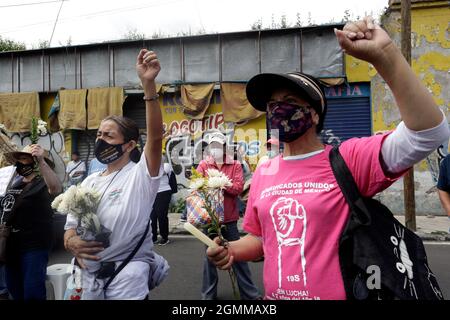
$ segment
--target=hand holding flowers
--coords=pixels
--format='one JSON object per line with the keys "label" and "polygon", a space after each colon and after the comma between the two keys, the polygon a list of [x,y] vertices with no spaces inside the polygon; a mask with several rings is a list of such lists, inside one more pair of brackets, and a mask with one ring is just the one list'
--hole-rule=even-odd
{"label": "hand holding flowers", "polygon": [[[232,180],[227,175],[220,171],[215,169],[208,169],[205,177],[193,168],[189,187],[191,191],[191,195],[187,197],[187,217],[188,223],[185,224],[185,229],[192,233],[192,234],[205,243],[210,243],[207,245],[214,248],[214,245],[204,239],[194,230],[194,225],[204,229],[209,237],[217,236],[219,241],[215,240],[217,244],[227,247],[229,242],[223,237],[222,232],[224,217],[224,199],[223,190],[228,187],[232,187]],[[237,287],[237,279],[232,269],[228,269],[235,299],[241,299]]]}
{"label": "hand holding flowers", "polygon": [[61,214],[70,214],[78,219],[77,235],[80,235],[80,238],[85,241],[97,241],[103,243],[104,248],[105,247],[109,246],[109,236],[112,232],[102,225],[101,225],[96,213],[101,196],[97,191],[91,188],[83,187],[73,185],[67,191],[55,198],[51,206]]}

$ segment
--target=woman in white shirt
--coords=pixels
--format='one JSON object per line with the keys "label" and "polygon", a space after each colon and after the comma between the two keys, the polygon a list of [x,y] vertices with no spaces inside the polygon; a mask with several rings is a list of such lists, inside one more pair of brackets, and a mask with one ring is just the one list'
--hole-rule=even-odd
{"label": "woman in white shirt", "polygon": [[149,221],[149,210],[152,206],[159,187],[163,128],[162,119],[155,82],[156,77],[160,70],[160,64],[156,54],[143,48],[137,58],[136,69],[143,86],[146,106],[147,141],[141,157],[137,147],[139,131],[133,120],[117,116],[110,116],[102,121],[98,130],[95,151],[96,158],[107,166],[106,170],[92,174],[82,182],[82,186],[92,187],[102,195],[97,212],[101,224],[113,232],[109,237],[109,245],[106,249],[101,242],[82,240],[76,231],[78,220],[74,217],[68,214],[64,239],[65,248],[73,254],[82,270],[83,299],[144,299],[149,293],[148,283],[149,275],[157,256],[153,251],[151,233],[147,232],[146,238],[134,257],[117,275],[110,284],[107,290],[102,289],[109,278],[97,277],[103,263],[115,263],[115,270],[126,259],[142,237]]}

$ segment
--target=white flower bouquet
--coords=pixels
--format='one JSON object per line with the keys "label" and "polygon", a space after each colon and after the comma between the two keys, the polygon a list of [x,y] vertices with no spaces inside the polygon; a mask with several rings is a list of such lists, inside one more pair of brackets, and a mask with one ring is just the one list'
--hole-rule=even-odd
{"label": "white flower bouquet", "polygon": [[98,241],[103,243],[104,247],[109,246],[109,237],[112,232],[101,224],[96,213],[101,196],[97,191],[91,188],[73,185],[62,194],[55,198],[51,205],[59,214],[70,214],[77,218],[78,220],[77,234],[80,235],[81,239],[87,241]]}
{"label": "white flower bouquet", "polygon": [[189,188],[191,192],[187,199],[188,222],[195,226],[210,229],[208,233],[209,235],[220,234],[220,224],[223,223],[224,219],[223,189],[232,185],[231,180],[223,173],[214,169],[207,169],[207,177],[204,177],[193,168]]}
{"label": "white flower bouquet", "polygon": [[[222,231],[224,219],[224,199],[223,190],[228,187],[232,186],[232,180],[227,175],[220,171],[215,169],[208,169],[205,177],[193,168],[189,186],[191,193],[186,199],[187,213],[187,221],[191,226],[184,227],[195,236],[197,236],[193,226],[199,227],[205,230],[206,234],[211,238],[217,236],[220,238],[222,245],[227,246],[229,242],[222,236]],[[233,269],[228,270],[232,286],[235,299],[240,300],[240,295],[237,286],[237,281]]]}
{"label": "white flower bouquet", "polygon": [[47,128],[47,123],[44,121],[39,119],[37,125],[38,134],[41,136],[45,136],[48,133]]}
{"label": "white flower bouquet", "polygon": [[48,133],[47,130],[47,123],[44,121],[35,117],[32,117],[31,122],[31,130],[30,139],[32,144],[37,144],[39,139],[39,136],[44,136]]}

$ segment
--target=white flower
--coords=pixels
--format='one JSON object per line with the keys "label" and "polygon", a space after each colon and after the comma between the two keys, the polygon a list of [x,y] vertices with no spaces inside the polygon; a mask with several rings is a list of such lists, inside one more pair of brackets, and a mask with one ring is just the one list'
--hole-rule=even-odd
{"label": "white flower", "polygon": [[76,201],[83,210],[89,212],[96,212],[97,207],[100,200],[100,194],[95,190],[91,188],[82,187],[78,187],[77,190]]}
{"label": "white flower", "polygon": [[58,209],[60,205],[63,200],[64,196],[64,194],[60,194],[62,195],[57,196],[53,201],[51,205],[53,209],[58,210]]}
{"label": "white flower", "polygon": [[208,179],[208,183],[207,184],[208,188],[223,188],[227,187],[232,186],[232,182],[231,179],[229,179],[227,175],[220,171],[215,169],[208,169],[207,172]]}
{"label": "white flower", "polygon": [[67,203],[65,200],[65,194],[62,194],[57,197],[54,200],[51,205],[53,209],[54,209],[60,214],[65,214],[69,213],[67,205]]}
{"label": "white flower", "polygon": [[208,180],[207,184],[208,188],[215,188],[213,189],[219,188],[221,189],[232,186],[232,182],[231,181],[226,175],[221,175],[223,176],[219,176],[209,177]]}
{"label": "white flower", "polygon": [[38,134],[42,136],[43,136],[47,134],[47,130],[45,126],[39,126],[37,127],[38,131]]}
{"label": "white flower", "polygon": [[214,177],[220,177],[225,176],[223,175],[225,174],[220,171],[216,169],[207,169],[207,175],[209,178]]}
{"label": "white flower", "polygon": [[46,130],[47,124],[46,122],[39,119],[37,125],[38,134],[41,135],[46,135],[47,133],[47,128]]}
{"label": "white flower", "polygon": [[[66,192],[55,198],[55,199],[52,203],[52,207],[62,214],[69,214],[73,215],[78,218],[86,219],[86,217],[90,217],[91,214],[95,214],[97,209],[100,198],[98,192],[91,188],[87,188],[78,186],[71,186]],[[88,221],[91,218],[87,218]]]}
{"label": "white flower", "polygon": [[198,178],[191,181],[190,180],[189,188],[193,190],[197,190],[203,187],[205,183],[205,179],[203,178]]}

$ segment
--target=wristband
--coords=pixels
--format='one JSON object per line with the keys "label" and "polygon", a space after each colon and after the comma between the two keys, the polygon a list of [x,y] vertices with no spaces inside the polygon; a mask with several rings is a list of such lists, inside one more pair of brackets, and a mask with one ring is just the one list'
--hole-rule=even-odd
{"label": "wristband", "polygon": [[154,101],[158,100],[159,96],[159,94],[155,94],[155,95],[151,97],[146,97],[144,94],[143,100],[146,101]]}

